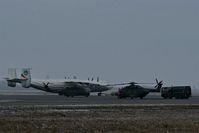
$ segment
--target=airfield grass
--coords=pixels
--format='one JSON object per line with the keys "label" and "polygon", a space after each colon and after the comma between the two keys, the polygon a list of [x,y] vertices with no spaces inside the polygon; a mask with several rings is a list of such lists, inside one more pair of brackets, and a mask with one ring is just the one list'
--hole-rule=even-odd
{"label": "airfield grass", "polygon": [[87,107],[64,107],[60,106],[42,107],[36,107],[32,106],[26,107],[0,107],[0,133],[61,133],[195,133],[199,132],[199,106],[185,106],[179,105],[181,106],[115,106],[107,107],[109,106]]}

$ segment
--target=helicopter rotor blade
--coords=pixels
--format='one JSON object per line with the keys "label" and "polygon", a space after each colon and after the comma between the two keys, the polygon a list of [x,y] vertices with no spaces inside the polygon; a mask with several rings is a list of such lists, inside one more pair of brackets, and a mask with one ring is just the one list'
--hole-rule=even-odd
{"label": "helicopter rotor blade", "polygon": [[124,85],[128,85],[130,83],[123,83],[119,84],[110,84],[106,86],[117,86]]}
{"label": "helicopter rotor blade", "polygon": [[135,83],[138,84],[156,84],[154,83]]}
{"label": "helicopter rotor blade", "polygon": [[[140,84],[144,85],[144,84],[148,85],[152,85],[157,84],[159,83],[157,79],[156,78],[156,83],[146,83],[142,82],[144,83],[140,82],[129,82],[116,84],[110,84],[106,86],[114,86],[127,85],[133,85]],[[161,81],[160,83],[162,83]]]}
{"label": "helicopter rotor blade", "polygon": [[110,84],[106,86],[116,86],[125,85],[129,85],[133,83],[134,82],[127,82],[129,83],[124,83],[114,84]]}
{"label": "helicopter rotor blade", "polygon": [[154,83],[144,83],[130,82],[125,82],[127,83],[114,84],[106,85],[109,86],[115,86],[126,85],[130,85],[143,84],[156,84]]}

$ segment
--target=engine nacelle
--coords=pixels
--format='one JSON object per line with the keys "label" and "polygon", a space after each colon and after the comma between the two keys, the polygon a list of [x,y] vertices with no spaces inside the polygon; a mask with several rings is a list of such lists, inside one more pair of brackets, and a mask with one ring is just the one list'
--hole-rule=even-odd
{"label": "engine nacelle", "polygon": [[8,81],[8,86],[11,87],[16,87],[16,83],[14,82]]}

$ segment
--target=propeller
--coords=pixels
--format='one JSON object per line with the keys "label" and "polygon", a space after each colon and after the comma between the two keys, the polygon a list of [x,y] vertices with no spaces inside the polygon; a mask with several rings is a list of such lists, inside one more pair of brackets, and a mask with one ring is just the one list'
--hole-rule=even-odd
{"label": "propeller", "polygon": [[160,83],[156,77],[156,84],[158,84],[154,87],[156,88],[160,87],[161,88],[163,84],[163,80],[160,81]]}
{"label": "propeller", "polygon": [[48,82],[47,83],[43,83],[44,87],[45,88],[49,88],[49,86],[47,86],[51,83]]}

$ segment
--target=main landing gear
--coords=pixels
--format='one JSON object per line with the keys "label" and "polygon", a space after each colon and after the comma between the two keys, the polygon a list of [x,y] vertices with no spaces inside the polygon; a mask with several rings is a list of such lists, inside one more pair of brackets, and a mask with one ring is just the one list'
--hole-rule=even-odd
{"label": "main landing gear", "polygon": [[98,96],[101,96],[103,94],[100,92],[99,91]]}

